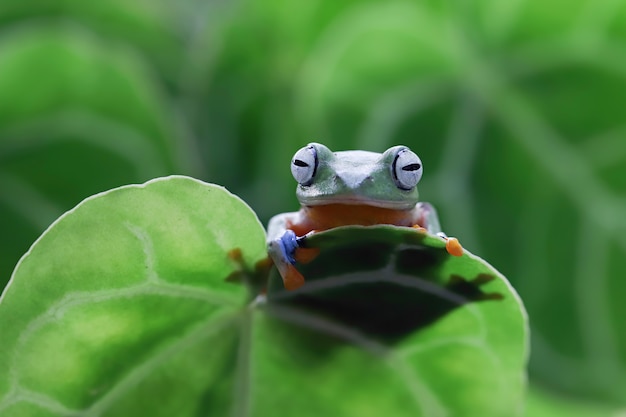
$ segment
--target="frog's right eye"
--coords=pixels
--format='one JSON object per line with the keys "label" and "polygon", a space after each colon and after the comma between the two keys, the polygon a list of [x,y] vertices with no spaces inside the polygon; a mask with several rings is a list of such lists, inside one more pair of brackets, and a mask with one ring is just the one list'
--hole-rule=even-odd
{"label": "frog's right eye", "polygon": [[310,185],[312,182],[317,170],[318,162],[317,152],[314,146],[310,145],[298,150],[292,159],[291,170],[293,176],[298,183],[303,186]]}

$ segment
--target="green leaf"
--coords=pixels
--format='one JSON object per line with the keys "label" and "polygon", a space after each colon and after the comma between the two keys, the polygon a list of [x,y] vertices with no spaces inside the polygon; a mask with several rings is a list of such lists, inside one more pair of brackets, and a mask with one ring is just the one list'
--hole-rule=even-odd
{"label": "green leaf", "polygon": [[[245,315],[246,289],[242,286],[225,282],[224,278],[238,268],[226,253],[236,247],[242,250],[244,262],[251,265],[265,256],[264,231],[253,212],[240,200],[221,188],[183,177],[170,177],[149,182],[141,186],[126,186],[89,198],[55,222],[33,246],[20,262],[0,302],[0,396],[1,415],[17,416],[29,409],[35,415],[66,415],[71,410],[84,410],[131,415],[192,415],[191,409],[198,406],[198,393],[225,391],[226,397],[230,396],[238,335],[237,325]],[[145,403],[156,397],[161,396],[153,413]]]}
{"label": "green leaf", "polygon": [[[317,354],[328,359],[324,365],[339,369],[350,379],[358,380],[359,393],[350,393],[340,387],[341,381],[334,381],[345,397],[340,406],[346,407],[339,415],[366,415],[362,409],[364,402],[369,407],[371,415],[440,415],[487,416],[518,415],[523,403],[528,336],[526,318],[521,302],[504,277],[483,261],[467,252],[461,257],[448,256],[443,240],[408,228],[382,225],[366,227],[350,226],[314,234],[301,243],[309,250],[320,250],[319,255],[299,268],[307,283],[296,291],[284,291],[275,274],[268,290],[268,312],[283,321],[353,343],[364,351],[357,353],[334,340],[317,349]],[[298,381],[298,385],[305,385],[311,403],[324,402],[326,386],[316,388],[316,380],[333,380],[332,375],[320,375],[319,379]],[[309,333],[287,356],[295,356],[317,337]],[[383,385],[395,393],[375,398],[367,389],[374,390]],[[368,363],[365,353],[380,357],[383,363]],[[311,372],[304,361],[304,367],[299,373],[307,375]],[[290,345],[282,336],[281,347]],[[393,395],[404,396],[404,400],[394,399]],[[373,383],[365,376],[370,371]]]}
{"label": "green leaf", "polygon": [[[346,416],[441,416],[445,415],[486,416],[517,415],[523,395],[527,337],[523,309],[513,290],[494,269],[470,254],[436,263],[443,276],[489,274],[495,278],[480,287],[487,293],[498,292],[504,299],[461,304],[431,324],[390,343],[317,310],[269,297],[269,301],[226,279],[245,266],[249,269],[266,257],[264,231],[253,212],[240,200],[219,187],[184,177],[171,177],[123,187],[89,198],[55,222],[21,260],[0,302],[0,413],[5,416],[123,415],[180,416],[210,415],[289,416],[341,415]],[[444,251],[439,240],[431,238],[418,243],[437,253]],[[237,247],[244,254],[241,263],[228,253]],[[333,235],[329,232],[310,240],[313,245]]]}

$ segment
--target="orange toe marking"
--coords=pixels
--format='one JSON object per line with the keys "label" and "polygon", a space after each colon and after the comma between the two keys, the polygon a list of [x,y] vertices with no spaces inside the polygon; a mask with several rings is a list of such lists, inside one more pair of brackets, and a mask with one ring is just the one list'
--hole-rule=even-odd
{"label": "orange toe marking", "polygon": [[414,225],[411,227],[414,228],[417,232],[422,233],[427,233],[427,229],[423,227],[418,224]]}
{"label": "orange toe marking", "polygon": [[294,256],[297,262],[302,264],[306,264],[312,261],[318,256],[320,252],[319,248],[297,248]]}
{"label": "orange toe marking", "polygon": [[288,290],[294,290],[304,285],[305,281],[303,276],[298,272],[294,266],[289,265],[286,270],[284,275],[282,275],[283,279],[284,287]]}
{"label": "orange toe marking", "polygon": [[449,254],[453,256],[459,256],[463,255],[463,249],[461,245],[458,240],[459,239],[453,238],[447,238],[446,243],[446,249]]}
{"label": "orange toe marking", "polygon": [[228,251],[227,256],[231,259],[235,261],[240,262],[242,259],[242,252],[240,248],[235,248]]}

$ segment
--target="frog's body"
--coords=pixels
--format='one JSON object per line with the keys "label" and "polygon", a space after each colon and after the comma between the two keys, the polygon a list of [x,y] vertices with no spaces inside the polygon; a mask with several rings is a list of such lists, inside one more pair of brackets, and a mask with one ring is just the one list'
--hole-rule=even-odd
{"label": "frog's body", "polygon": [[429,203],[418,202],[417,184],[420,180],[423,168],[420,159],[405,146],[395,146],[382,153],[359,151],[332,152],[322,144],[312,143],[297,152],[292,161],[292,172],[298,183],[297,196],[302,208],[296,212],[280,214],[272,218],[268,226],[268,236],[269,252],[283,279],[286,288],[295,289],[304,283],[304,279],[293,266],[299,249],[298,239],[312,232],[326,230],[341,226],[389,224],[398,226],[415,227],[420,232],[439,234],[450,243],[447,247],[449,252],[455,256],[463,253],[456,239],[446,237],[441,232],[436,212]]}

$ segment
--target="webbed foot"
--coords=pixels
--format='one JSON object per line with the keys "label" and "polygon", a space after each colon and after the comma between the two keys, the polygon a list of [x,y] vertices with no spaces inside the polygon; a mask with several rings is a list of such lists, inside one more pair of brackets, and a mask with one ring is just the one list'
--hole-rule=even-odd
{"label": "webbed foot", "polygon": [[287,229],[282,236],[270,242],[268,249],[269,253],[283,280],[284,287],[288,290],[294,290],[302,286],[305,282],[304,278],[300,272],[294,266],[296,259],[296,251],[299,247],[297,235],[292,230]]}

